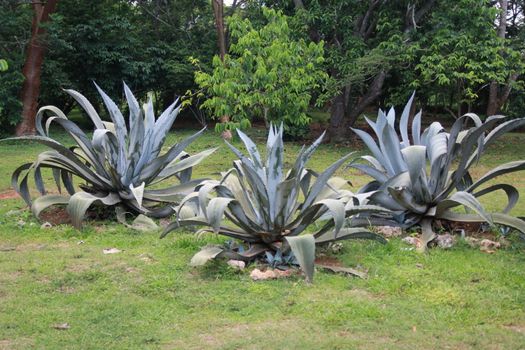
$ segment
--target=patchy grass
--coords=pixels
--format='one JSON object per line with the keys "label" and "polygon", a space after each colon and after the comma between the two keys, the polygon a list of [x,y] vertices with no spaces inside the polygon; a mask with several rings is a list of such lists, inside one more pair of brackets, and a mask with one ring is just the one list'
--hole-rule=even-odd
{"label": "patchy grass", "polygon": [[[317,272],[314,285],[308,286],[298,277],[279,281],[251,282],[247,272],[239,273],[221,265],[196,270],[187,266],[190,257],[206,243],[221,242],[223,238],[210,235],[198,238],[186,232],[177,232],[160,241],[157,234],[137,233],[110,222],[89,222],[82,232],[65,225],[43,229],[24,207],[20,199],[0,200],[0,349],[110,348],[115,349],[198,349],[207,348],[230,349],[289,348],[320,349],[420,349],[439,348],[462,349],[521,349],[525,343],[525,249],[518,243],[489,256],[462,243],[447,251],[435,249],[426,255],[416,254],[395,238],[385,245],[369,242],[346,242],[338,258],[347,266],[360,266],[369,271],[369,278],[364,280]],[[9,190],[10,175],[18,163],[31,160],[44,148],[35,144],[0,143],[0,193]],[[474,169],[474,177],[502,162],[525,158],[524,135],[511,133],[489,149],[481,164]],[[234,158],[224,146],[196,169],[196,176],[206,176],[228,168]],[[324,144],[309,165],[320,171],[340,156],[353,150]],[[216,134],[207,132],[189,151],[222,145]],[[349,178],[357,188],[368,180],[354,171],[342,170],[338,174]],[[502,179],[525,191],[523,172]],[[492,210],[503,204],[503,197],[493,196],[485,202]],[[301,146],[297,144],[287,144],[287,156],[293,157]],[[522,199],[514,211],[514,215],[525,215],[525,204]],[[114,247],[123,251],[117,254],[104,255],[101,250]],[[169,136],[172,141],[191,132],[182,130]],[[254,131],[255,138],[262,143],[265,138],[264,132]],[[52,326],[65,323],[71,326],[66,330],[58,330]],[[67,142],[66,136],[59,134],[60,139]]]}

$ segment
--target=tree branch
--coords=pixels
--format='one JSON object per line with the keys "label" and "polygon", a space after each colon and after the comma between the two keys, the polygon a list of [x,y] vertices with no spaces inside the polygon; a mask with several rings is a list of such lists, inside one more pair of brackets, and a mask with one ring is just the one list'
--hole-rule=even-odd
{"label": "tree branch", "polygon": [[349,116],[348,122],[350,126],[354,124],[358,116],[373,102],[381,95],[382,89],[386,76],[386,70],[381,70],[374,78],[374,79],[364,96],[358,101],[354,108],[350,111]]}

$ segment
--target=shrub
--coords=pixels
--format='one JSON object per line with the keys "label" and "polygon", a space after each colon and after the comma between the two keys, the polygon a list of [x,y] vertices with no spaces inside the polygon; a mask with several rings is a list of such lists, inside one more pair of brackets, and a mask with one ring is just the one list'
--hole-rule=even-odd
{"label": "shrub", "polygon": [[231,117],[230,122],[218,124],[217,131],[221,132],[226,129],[247,128],[255,116],[265,120],[267,127],[270,122],[284,123],[290,136],[301,136],[310,120],[306,113],[312,99],[312,90],[323,84],[327,77],[322,69],[323,57],[323,42],[317,43],[294,39],[288,23],[288,17],[281,12],[263,7],[265,25],[258,28],[248,20],[235,15],[229,18],[228,27],[231,38],[229,52],[222,61],[217,55],[212,61],[213,72],[197,71],[195,78],[196,82],[209,97],[202,105],[218,118],[226,115]]}

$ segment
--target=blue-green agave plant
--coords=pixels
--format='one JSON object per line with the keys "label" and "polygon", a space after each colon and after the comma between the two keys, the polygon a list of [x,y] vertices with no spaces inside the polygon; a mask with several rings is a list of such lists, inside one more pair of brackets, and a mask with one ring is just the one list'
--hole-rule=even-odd
{"label": "blue-green agave plant", "polygon": [[[93,123],[95,128],[91,137],[86,134],[59,109],[53,106],[42,107],[37,113],[36,120],[38,135],[13,138],[8,140],[30,140],[48,146],[50,150],[40,153],[34,162],[23,164],[15,170],[12,176],[12,185],[37,216],[45,209],[53,205],[62,204],[66,205],[74,225],[79,228],[86,211],[94,202],[109,206],[123,206],[124,210],[155,217],[167,216],[175,212],[171,205],[181,199],[195,187],[202,180],[191,180],[192,168],[215,150],[207,150],[191,156],[184,152],[185,148],[202,133],[204,129],[172,146],[165,152],[161,152],[167,135],[179,111],[180,107],[176,101],[155,120],[153,105],[151,99],[142,108],[125,83],[124,88],[129,110],[129,128],[118,106],[97,86],[112,122],[103,121],[91,103],[81,94],[73,90],[65,90],[84,110]],[[49,132],[51,124],[59,124],[72,138],[77,145],[70,148],[51,138]],[[47,168],[51,169],[59,194],[47,194],[41,170]],[[33,173],[35,184],[41,196],[32,201],[28,185],[28,176]],[[178,183],[171,183],[162,188],[151,189],[150,186],[173,178],[177,178]],[[76,187],[73,182],[74,178],[83,181]],[[68,194],[61,194],[62,184]],[[45,113],[49,115],[44,124]]]}
{"label": "blue-green agave plant", "polygon": [[[363,203],[376,204],[392,210],[399,224],[406,227],[418,224],[423,229],[422,241],[424,248],[435,236],[431,223],[436,219],[466,222],[484,222],[511,227],[525,233],[525,222],[508,214],[517,202],[519,194],[516,188],[508,184],[492,184],[484,188],[480,188],[497,176],[525,169],[525,161],[521,160],[503,164],[491,170],[476,181],[472,179],[469,169],[478,162],[485,149],[503,134],[515,128],[525,125],[525,119],[517,119],[505,121],[503,116],[491,116],[483,122],[477,115],[469,113],[457,119],[448,133],[439,122],[434,122],[421,133],[421,111],[415,115],[411,128],[411,138],[409,134],[409,114],[414,96],[413,94],[402,113],[399,125],[400,138],[395,129],[396,116],[393,107],[387,114],[380,110],[376,122],[366,119],[375,134],[377,141],[365,131],[352,129],[364,142],[373,155],[360,157],[367,163],[352,162],[351,166],[358,169],[371,176],[373,180],[360,189],[357,195]],[[508,203],[500,213],[487,213],[478,199],[484,195],[501,190],[507,195]],[[453,209],[464,206],[471,213],[459,213]]]}
{"label": "blue-green agave plant", "polygon": [[[285,171],[283,128],[271,126],[267,141],[267,158],[263,160],[254,142],[241,131],[236,131],[247,149],[247,156],[228,142],[228,145],[238,158],[234,163],[234,167],[224,174],[221,180],[208,180],[200,184],[195,191],[183,199],[178,209],[177,219],[167,227],[163,235],[180,227],[198,225],[207,226],[204,230],[237,239],[249,244],[251,249],[236,255],[238,259],[249,260],[268,251],[274,252],[281,251],[286,252],[290,247],[310,280],[312,279],[315,244],[324,243],[341,239],[360,238],[369,238],[384,241],[383,238],[363,228],[345,227],[345,219],[358,213],[388,212],[384,209],[376,206],[355,206],[350,191],[344,189],[347,181],[333,176],[335,172],[352,154],[342,157],[319,174],[305,167],[308,161],[321,142],[323,135],[307,148],[303,147],[289,171]],[[219,248],[206,249],[210,257],[215,257],[222,252]],[[313,229],[311,234],[302,234],[309,226]],[[317,226],[313,226],[318,220],[323,221]]]}

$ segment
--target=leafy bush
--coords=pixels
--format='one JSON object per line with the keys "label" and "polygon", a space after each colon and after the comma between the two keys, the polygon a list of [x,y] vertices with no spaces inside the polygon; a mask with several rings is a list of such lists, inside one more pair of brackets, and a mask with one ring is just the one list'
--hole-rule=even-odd
{"label": "leafy bush", "polygon": [[[22,85],[24,77],[21,72],[21,66],[17,66],[9,65],[5,71],[0,72],[0,125],[2,129],[0,134],[8,134],[19,121],[22,108],[22,104],[18,97],[20,88]],[[7,66],[3,65],[4,69]]]}
{"label": "leafy bush", "polygon": [[305,114],[311,101],[313,89],[318,88],[327,76],[320,67],[324,60],[323,53],[323,42],[317,43],[294,40],[292,31],[288,24],[288,18],[281,12],[263,7],[263,14],[266,24],[258,28],[248,20],[235,15],[228,20],[228,27],[231,38],[231,46],[223,61],[216,55],[212,61],[213,71],[209,73],[202,71],[197,72],[195,78],[196,82],[210,98],[203,103],[203,107],[209,110],[218,118],[226,115],[232,117],[228,125],[218,125],[218,131],[222,131],[226,128],[231,130],[249,126],[249,122],[255,117],[262,118],[269,126],[269,122],[284,122],[290,135],[301,133],[301,127],[309,125],[309,117]]}
{"label": "leafy bush", "polygon": [[[170,224],[162,235],[183,226],[198,225],[208,226],[201,231],[213,232],[243,241],[251,245],[247,251],[234,254],[227,252],[228,256],[244,260],[250,260],[267,251],[284,254],[289,250],[289,244],[297,259],[310,278],[313,271],[314,245],[341,239],[358,238],[372,238],[381,240],[382,238],[362,228],[344,228],[346,218],[358,213],[385,212],[384,209],[374,206],[354,206],[351,192],[342,188],[348,183],[344,180],[331,175],[349,158],[351,154],[339,159],[319,174],[305,167],[307,162],[321,142],[323,135],[310,146],[301,150],[291,169],[285,173],[284,164],[283,125],[279,128],[271,126],[267,141],[267,158],[264,162],[254,142],[241,131],[236,130],[250,156],[245,155],[235,147],[227,143],[238,158],[234,163],[234,168],[223,174],[221,181],[210,180],[202,182],[194,192],[185,197],[178,208],[178,220]],[[313,228],[314,234],[300,235],[318,220],[327,220],[323,225]],[[218,249],[208,249],[211,258],[221,253]],[[223,215],[234,225],[224,224]],[[217,193],[215,197],[210,196],[212,192]]]}
{"label": "leafy bush", "polygon": [[[470,167],[478,162],[484,150],[501,135],[517,127],[525,125],[525,119],[517,119],[499,123],[506,117],[500,116],[491,116],[483,123],[476,114],[467,114],[456,120],[450,131],[446,132],[440,123],[434,122],[421,133],[421,111],[414,118],[411,130],[412,136],[410,140],[408,127],[409,113],[414,96],[413,94],[402,112],[399,126],[401,135],[401,140],[394,128],[396,116],[393,108],[386,114],[380,109],[376,122],[366,119],[376,135],[377,143],[373,140],[372,136],[361,130],[353,129],[368,147],[373,156],[361,156],[368,164],[353,163],[352,165],[375,179],[360,189],[358,196],[365,203],[371,203],[385,207],[393,211],[398,222],[407,227],[418,224],[422,227],[423,234],[422,239],[424,246],[435,237],[432,227],[433,220],[442,219],[451,221],[496,223],[512,227],[525,233],[525,222],[507,215],[516,203],[519,195],[515,187],[508,184],[495,184],[480,190],[480,186],[501,175],[525,169],[525,161],[515,161],[498,166],[474,182],[469,172]],[[487,213],[477,198],[499,190],[504,191],[508,198],[508,203],[501,213]],[[460,205],[476,213],[462,214],[452,210]],[[465,129],[464,125],[470,122],[474,125]]]}
{"label": "leafy bush", "polygon": [[[92,104],[81,94],[73,90],[66,90],[85,111],[92,121],[95,128],[91,139],[58,108],[51,106],[42,107],[37,113],[36,120],[38,136],[17,137],[9,140],[29,140],[38,142],[47,146],[52,150],[40,153],[35,162],[23,164],[14,171],[12,178],[13,186],[31,208],[35,216],[47,207],[57,204],[65,204],[75,226],[80,227],[85,212],[94,202],[110,206],[120,204],[135,213],[140,213],[155,217],[167,216],[174,212],[170,204],[181,199],[195,187],[202,180],[191,180],[192,167],[215,150],[207,150],[191,156],[182,151],[205,130],[197,133],[172,146],[162,155],[161,150],[167,135],[179,111],[176,101],[164,111],[156,121],[151,100],[144,106],[144,112],[140,109],[139,104],[125,83],[124,88],[129,110],[129,129],[126,125],[123,115],[115,103],[97,86],[109,113],[112,123],[102,121]],[[51,123],[59,124],[76,142],[76,147],[70,148],[52,139],[48,134]],[[47,194],[41,172],[43,168],[51,168],[59,192],[62,185],[70,195]],[[32,201],[28,186],[28,176],[32,171],[36,186],[42,196]],[[149,189],[149,186],[163,182],[175,176],[181,183],[162,188]],[[86,182],[78,186],[83,190],[78,192],[73,184],[73,177],[78,177]],[[51,115],[43,125],[46,112]]]}

